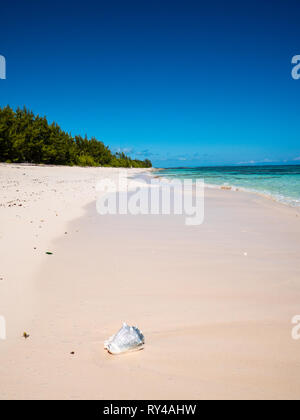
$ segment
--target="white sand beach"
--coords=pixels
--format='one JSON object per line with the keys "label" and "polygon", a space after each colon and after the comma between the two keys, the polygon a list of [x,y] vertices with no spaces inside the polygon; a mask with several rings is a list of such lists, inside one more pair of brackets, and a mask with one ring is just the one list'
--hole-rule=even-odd
{"label": "white sand beach", "polygon": [[[0,164],[0,315],[6,319],[7,340],[0,340],[0,399],[285,399],[300,398],[300,340],[292,340],[292,318],[300,312],[300,214],[298,210],[253,194],[219,189],[205,189],[205,219],[202,225],[189,227],[184,224],[183,216],[123,216],[119,215],[101,216],[96,212],[96,182],[103,177],[116,178],[119,169],[37,166]],[[147,342],[144,350],[113,357],[103,349],[103,342],[120,328],[123,321],[140,326]],[[129,173],[133,175],[146,170],[131,169]],[[30,336],[26,340],[23,336],[24,331]]]}

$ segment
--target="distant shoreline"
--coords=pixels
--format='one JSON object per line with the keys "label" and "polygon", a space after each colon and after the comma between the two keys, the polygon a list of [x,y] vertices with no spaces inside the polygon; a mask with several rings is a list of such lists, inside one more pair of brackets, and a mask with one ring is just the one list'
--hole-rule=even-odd
{"label": "distant shoreline", "polygon": [[24,106],[21,110],[20,106],[15,110],[8,105],[0,108],[1,133],[0,142],[0,158],[2,162],[11,163],[16,163],[29,162],[37,164],[52,164],[73,166],[94,167],[104,166],[105,167],[124,167],[147,168],[152,167],[151,161],[147,158],[143,160],[130,158],[121,150],[114,153],[101,141],[93,137],[89,138],[86,136],[77,135],[73,136],[69,133],[61,129],[57,122],[48,123],[47,118],[35,114]]}

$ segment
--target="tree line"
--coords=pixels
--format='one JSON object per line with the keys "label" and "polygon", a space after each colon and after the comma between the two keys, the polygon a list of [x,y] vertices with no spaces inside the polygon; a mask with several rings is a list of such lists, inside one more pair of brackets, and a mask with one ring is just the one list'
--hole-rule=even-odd
{"label": "tree line", "polygon": [[90,139],[77,135],[73,137],[68,133],[62,130],[55,122],[49,124],[46,117],[41,117],[26,108],[13,110],[9,105],[0,109],[0,161],[10,163],[26,163],[65,165],[98,166],[146,168],[153,167],[149,159],[142,160],[132,159],[123,153],[112,153],[108,146],[94,137]]}

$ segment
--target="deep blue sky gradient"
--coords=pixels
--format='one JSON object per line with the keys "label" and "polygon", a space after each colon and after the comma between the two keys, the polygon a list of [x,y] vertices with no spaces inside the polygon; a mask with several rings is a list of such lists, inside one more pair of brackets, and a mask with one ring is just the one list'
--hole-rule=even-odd
{"label": "deep blue sky gradient", "polygon": [[67,2],[30,0],[1,3],[0,14],[0,53],[7,59],[7,80],[0,80],[0,106],[8,104],[14,107],[25,105],[36,113],[47,116],[50,122],[54,120],[64,129],[72,133],[97,137],[116,150],[121,149],[136,157],[149,157],[156,166],[176,166],[238,164],[244,162],[271,163],[299,163],[300,153],[300,81],[291,78],[291,58],[300,52],[300,1],[216,1],[212,2],[190,1],[77,1]]}

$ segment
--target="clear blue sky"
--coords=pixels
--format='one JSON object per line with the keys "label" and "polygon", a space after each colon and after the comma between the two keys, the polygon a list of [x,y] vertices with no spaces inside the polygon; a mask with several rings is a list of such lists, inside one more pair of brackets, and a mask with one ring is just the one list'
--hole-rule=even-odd
{"label": "clear blue sky", "polygon": [[0,106],[8,104],[14,107],[25,105],[36,113],[47,116],[50,122],[54,120],[64,129],[72,133],[97,137],[114,150],[123,149],[132,156],[150,158],[156,166],[173,166],[235,164],[242,162],[300,162],[300,115],[300,81],[291,78],[291,58],[300,52],[300,1],[220,1],[206,2],[185,0],[161,1],[50,1],[31,0],[1,3],[0,52],[7,59],[7,80],[0,80]]}

